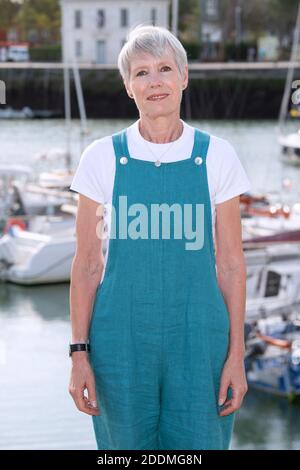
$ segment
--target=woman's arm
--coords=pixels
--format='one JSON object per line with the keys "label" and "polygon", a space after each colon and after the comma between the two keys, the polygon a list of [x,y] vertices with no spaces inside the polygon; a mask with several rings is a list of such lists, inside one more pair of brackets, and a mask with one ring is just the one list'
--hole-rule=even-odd
{"label": "woman's arm", "polygon": [[[243,251],[239,196],[216,205],[216,258],[218,282],[228,309],[230,317],[230,339],[228,355],[222,375],[219,397],[221,403],[229,407],[220,413],[222,416],[228,414],[240,407],[244,396],[247,391],[247,383],[245,375],[244,364],[245,345],[244,344],[244,329],[246,294],[246,265]],[[224,404],[227,394],[227,390],[230,385],[233,391],[233,399]]]}
{"label": "woman's arm", "polygon": [[[79,199],[76,221],[76,252],[72,263],[70,289],[70,313],[72,336],[72,343],[76,343],[87,342],[88,338],[91,315],[94,301],[95,293],[101,279],[104,265],[103,252],[102,254],[103,205],[100,204],[80,194]],[[96,405],[95,386],[94,377],[88,359],[88,354],[85,350],[81,352],[76,352],[72,354],[72,370],[69,391],[73,398],[78,409],[89,414],[97,414],[98,409],[94,406],[95,411],[88,407],[88,402]],[[85,398],[83,392],[87,388],[89,401]]]}
{"label": "woman's arm", "polygon": [[70,312],[72,331],[72,342],[85,342],[88,338],[88,333],[95,292],[100,282],[104,266],[104,262],[102,250],[102,240],[99,236],[99,225],[103,223],[102,215],[104,210],[102,205],[80,194],[79,199],[76,221],[76,250],[71,269],[70,298]]}

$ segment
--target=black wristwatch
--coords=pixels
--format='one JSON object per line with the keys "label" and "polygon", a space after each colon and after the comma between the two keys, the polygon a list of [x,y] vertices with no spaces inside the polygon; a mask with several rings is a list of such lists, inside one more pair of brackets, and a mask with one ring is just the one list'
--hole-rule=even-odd
{"label": "black wristwatch", "polygon": [[86,351],[90,352],[90,344],[88,343],[75,343],[71,344],[70,342],[69,347],[69,357],[71,357],[72,353],[78,351]]}

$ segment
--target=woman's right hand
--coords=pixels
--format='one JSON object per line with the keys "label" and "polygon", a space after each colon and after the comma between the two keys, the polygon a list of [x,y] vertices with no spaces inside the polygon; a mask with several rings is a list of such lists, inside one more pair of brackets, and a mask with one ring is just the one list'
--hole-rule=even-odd
{"label": "woman's right hand", "polygon": [[[69,391],[75,403],[78,410],[90,415],[98,416],[100,414],[96,398],[96,391],[94,374],[85,351],[80,352],[78,351],[72,355],[72,367],[69,387]],[[88,392],[87,398],[84,394],[86,388]]]}

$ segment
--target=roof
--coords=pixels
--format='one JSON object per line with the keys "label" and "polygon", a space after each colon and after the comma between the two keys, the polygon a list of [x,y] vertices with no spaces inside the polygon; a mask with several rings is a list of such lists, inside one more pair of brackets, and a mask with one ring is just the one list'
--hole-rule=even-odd
{"label": "roof", "polygon": [[18,46],[28,46],[29,48],[29,43],[27,42],[20,42],[4,41],[0,41],[0,47]]}
{"label": "roof", "polygon": [[291,261],[273,262],[268,264],[265,268],[265,270],[278,272],[280,274],[291,274],[299,272],[300,274],[300,264],[299,259],[295,261]]}

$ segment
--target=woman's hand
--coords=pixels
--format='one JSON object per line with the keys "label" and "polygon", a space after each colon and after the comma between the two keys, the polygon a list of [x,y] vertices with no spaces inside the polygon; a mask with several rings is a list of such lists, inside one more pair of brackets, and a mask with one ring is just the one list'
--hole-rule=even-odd
{"label": "woman's hand", "polygon": [[[219,395],[219,406],[222,406],[222,410],[218,411],[220,416],[225,416],[230,414],[240,408],[244,397],[248,389],[244,363],[244,358],[240,358],[228,357],[226,361],[222,372]],[[229,385],[232,390],[232,398],[226,400]]]}
{"label": "woman's hand", "polygon": [[[85,352],[75,352],[73,362],[69,387],[69,391],[75,403],[78,410],[90,415],[100,415],[96,400],[96,393],[94,373],[93,372]],[[86,388],[88,392],[88,397],[84,396],[84,391]]]}

